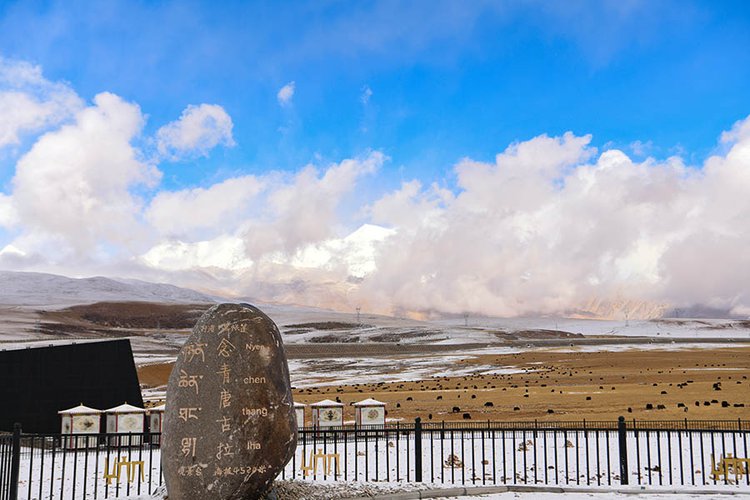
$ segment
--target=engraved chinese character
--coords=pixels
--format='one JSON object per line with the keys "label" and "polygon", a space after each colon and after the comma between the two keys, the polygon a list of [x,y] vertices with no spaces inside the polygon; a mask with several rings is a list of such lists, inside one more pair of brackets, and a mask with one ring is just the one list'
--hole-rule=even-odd
{"label": "engraved chinese character", "polygon": [[222,383],[228,383],[230,380],[231,368],[225,363],[221,365],[221,369],[217,372],[215,373],[222,375]]}
{"label": "engraved chinese character", "polygon": [[226,389],[222,389],[221,393],[220,394],[220,408],[226,408],[230,406],[231,405],[231,401],[232,395]]}
{"label": "engraved chinese character", "polygon": [[186,344],[183,352],[187,362],[191,362],[196,356],[200,356],[202,361],[205,362],[205,356],[203,348],[208,345],[204,343],[198,343],[196,344]]}
{"label": "engraved chinese character", "polygon": [[182,454],[186,457],[194,457],[195,453],[197,438],[193,437],[185,437],[187,438],[182,438],[181,443],[181,450]]}
{"label": "engraved chinese character", "polygon": [[202,408],[196,407],[186,407],[184,408],[179,408],[178,413],[179,411],[179,418],[186,422],[190,419],[199,419],[195,413]]}
{"label": "engraved chinese character", "polygon": [[220,419],[215,421],[221,423],[221,432],[227,432],[232,429],[231,428],[230,421],[229,417],[224,416]]}
{"label": "engraved chinese character", "polygon": [[[219,443],[217,448],[218,450],[216,456],[217,460],[221,460],[224,457],[234,457],[233,445],[229,443]],[[231,469],[229,469],[229,474],[231,474]],[[225,474],[227,474],[226,469],[225,470]]]}
{"label": "engraved chinese character", "polygon": [[219,326],[218,333],[232,333],[239,332],[246,333],[246,325],[238,323],[224,323]]}
{"label": "engraved chinese character", "polygon": [[221,342],[217,348],[219,355],[227,359],[233,351],[234,352],[236,348],[228,339],[222,338]]}
{"label": "engraved chinese character", "polygon": [[197,395],[199,392],[198,383],[198,379],[202,379],[204,377],[193,375],[188,375],[184,370],[180,370],[180,377],[178,382],[178,386],[185,388],[194,387]]}

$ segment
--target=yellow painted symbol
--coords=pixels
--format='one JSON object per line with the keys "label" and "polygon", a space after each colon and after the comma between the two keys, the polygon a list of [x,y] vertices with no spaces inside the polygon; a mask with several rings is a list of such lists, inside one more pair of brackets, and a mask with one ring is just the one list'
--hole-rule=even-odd
{"label": "yellow painted symbol", "polygon": [[323,469],[330,475],[332,466],[335,466],[336,474],[340,474],[340,453],[332,453],[324,454],[322,449],[318,449],[318,452],[310,451],[309,465],[306,464],[304,452],[302,455],[302,459],[300,468],[303,472],[303,476],[305,477],[312,472],[313,474],[317,474],[318,466],[321,461],[322,461],[321,473]]}
{"label": "yellow painted symbol", "polygon": [[721,456],[717,465],[713,453],[711,456],[712,471],[711,476],[714,480],[719,480],[722,476],[725,480],[730,481],[729,476],[733,474],[736,480],[740,480],[747,473],[750,468],[750,459],[746,458],[733,457],[732,453],[728,453],[725,458]]}
{"label": "yellow painted symbol", "polygon": [[129,483],[133,482],[138,470],[140,473],[140,477],[141,481],[145,481],[144,472],[144,461],[128,461],[125,456],[122,456],[119,461],[115,462],[112,467],[112,472],[109,474],[109,457],[105,458],[104,471],[103,477],[109,485],[113,479],[119,482],[122,476],[122,470],[125,469],[125,475]]}

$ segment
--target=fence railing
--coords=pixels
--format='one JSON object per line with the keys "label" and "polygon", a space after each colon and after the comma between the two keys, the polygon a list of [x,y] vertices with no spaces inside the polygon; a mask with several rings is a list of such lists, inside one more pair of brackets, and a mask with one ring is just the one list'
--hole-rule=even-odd
{"label": "fence railing", "polygon": [[0,500],[16,500],[18,489],[18,484],[20,460],[20,448],[21,426],[15,423],[13,434],[0,434]]}
{"label": "fence railing", "polygon": [[297,452],[281,477],[320,480],[393,481],[423,481],[441,483],[482,485],[495,484],[616,485],[639,484],[684,485],[750,485],[747,441],[750,428],[747,421],[620,421],[522,422],[470,422],[412,423],[365,429],[346,427],[301,430]]}
{"label": "fence railing", "polygon": [[[298,446],[293,457],[280,474],[280,478],[316,481],[393,481],[472,485],[507,484],[539,484],[589,486],[620,485],[728,486],[750,490],[749,421],[627,421],[622,418],[618,421],[544,422],[414,422],[373,427],[304,428],[299,430]],[[159,434],[22,434],[19,427],[13,434],[0,434],[0,500],[58,499],[62,500],[112,498],[152,494],[163,482]]]}

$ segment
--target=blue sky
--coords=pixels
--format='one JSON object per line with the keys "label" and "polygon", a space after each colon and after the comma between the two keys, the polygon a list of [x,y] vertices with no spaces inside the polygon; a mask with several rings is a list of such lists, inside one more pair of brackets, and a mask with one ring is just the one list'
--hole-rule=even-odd
{"label": "blue sky", "polygon": [[[716,186],[744,186],[744,152],[750,103],[750,3],[743,1],[430,1],[293,2],[93,1],[0,2],[0,268],[42,270],[77,275],[118,273],[212,289],[237,290],[267,299],[315,302],[324,289],[331,302],[364,303],[380,310],[469,310],[501,314],[568,309],[592,296],[637,296],[676,305],[710,301],[718,307],[750,309],[750,293],[722,268],[714,292],[692,295],[678,290],[691,282],[691,239],[714,243],[700,258],[722,254],[727,265],[744,266],[742,258],[730,250],[750,241],[740,222],[750,211]],[[608,213],[594,193],[607,187],[624,210]],[[705,203],[713,196],[726,196],[736,209]],[[394,254],[429,255],[419,263],[395,259]],[[482,235],[503,233],[484,245],[472,244]],[[589,231],[570,242],[580,219]],[[361,283],[352,292],[325,283]],[[477,254],[454,242],[459,233]],[[614,224],[625,229],[614,236],[604,229]],[[499,272],[498,256],[512,263]],[[566,227],[553,237],[542,229]],[[559,288],[559,280],[578,284]]]}
{"label": "blue sky", "polygon": [[[441,180],[460,157],[490,159],[508,144],[541,134],[592,133],[595,144],[625,147],[634,141],[653,142],[653,154],[664,158],[681,147],[689,159],[699,161],[711,151],[720,132],[748,113],[750,102],[750,6],[748,2],[389,2],[4,2],[0,8],[0,49],[4,56],[41,64],[47,79],[68,81],[85,100],[106,89],[138,104],[147,112],[152,130],[176,117],[186,105],[207,102],[222,105],[233,119],[237,147],[216,152],[204,163],[166,167],[168,182],[191,184],[215,174],[216,169],[243,170],[294,169],[317,158],[336,161],[370,148],[384,151],[392,160],[387,168],[427,180]],[[279,107],[275,92],[289,81],[295,81],[295,95],[288,109]],[[365,87],[373,91],[367,105],[360,100]]]}

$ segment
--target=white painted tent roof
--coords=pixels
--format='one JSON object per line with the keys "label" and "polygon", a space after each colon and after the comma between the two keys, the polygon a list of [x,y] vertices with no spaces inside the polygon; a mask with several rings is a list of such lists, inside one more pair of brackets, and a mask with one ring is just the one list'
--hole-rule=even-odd
{"label": "white painted tent roof", "polygon": [[79,415],[90,414],[97,414],[102,413],[102,410],[93,409],[82,404],[77,406],[69,409],[58,411],[58,414],[65,415],[74,415],[81,414]]}
{"label": "white painted tent roof", "polygon": [[329,399],[324,399],[326,400],[318,401],[320,402],[310,404],[311,407],[323,407],[340,406],[344,406],[343,403],[336,402]]}
{"label": "white painted tent roof", "polygon": [[294,402],[294,406],[295,408],[306,407],[307,405],[302,403]]}
{"label": "white painted tent roof", "polygon": [[370,398],[369,398],[362,401],[354,403],[353,406],[384,406],[387,404],[386,403],[378,401],[374,399]]}
{"label": "white painted tent roof", "polygon": [[115,414],[128,413],[145,413],[146,411],[145,409],[136,407],[125,403],[124,404],[105,410],[105,413]]}
{"label": "white painted tent roof", "polygon": [[166,404],[163,404],[155,407],[153,407],[148,409],[148,411],[165,411]]}

